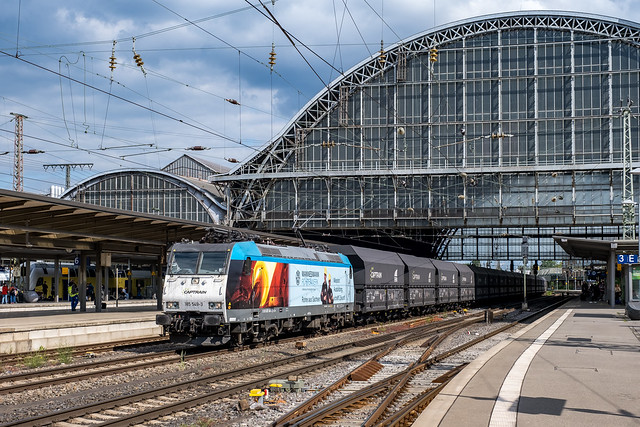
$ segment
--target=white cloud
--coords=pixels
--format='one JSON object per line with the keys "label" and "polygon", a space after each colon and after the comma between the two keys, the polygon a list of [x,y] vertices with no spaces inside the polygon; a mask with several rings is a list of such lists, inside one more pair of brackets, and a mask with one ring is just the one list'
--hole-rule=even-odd
{"label": "white cloud", "polygon": [[124,18],[113,20],[107,20],[89,16],[84,13],[63,8],[56,11],[55,18],[59,27],[66,30],[67,35],[75,34],[85,36],[84,40],[77,41],[102,40],[106,40],[115,39],[132,34],[132,30],[136,29],[136,32],[140,31],[135,21],[130,18]]}

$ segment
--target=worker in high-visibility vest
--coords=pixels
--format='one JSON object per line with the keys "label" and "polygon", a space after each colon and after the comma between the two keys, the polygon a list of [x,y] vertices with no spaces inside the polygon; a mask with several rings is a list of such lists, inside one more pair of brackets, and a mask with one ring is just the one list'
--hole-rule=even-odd
{"label": "worker in high-visibility vest", "polygon": [[76,311],[76,307],[78,303],[78,289],[77,285],[73,282],[72,281],[68,287],[68,289],[69,299],[71,303],[71,307],[72,311]]}

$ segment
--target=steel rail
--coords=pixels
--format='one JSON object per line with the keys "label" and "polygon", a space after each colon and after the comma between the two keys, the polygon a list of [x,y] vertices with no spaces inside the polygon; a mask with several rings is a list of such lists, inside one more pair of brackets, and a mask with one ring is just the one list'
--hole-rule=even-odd
{"label": "steel rail", "polygon": [[[350,382],[356,380],[365,380],[374,374],[381,366],[378,361],[393,350],[409,342],[424,338],[425,333],[432,334],[445,331],[452,328],[458,329],[467,325],[481,320],[480,315],[474,315],[469,317],[452,319],[446,326],[442,326],[440,323],[433,325],[438,327],[430,328],[423,332],[416,331],[416,334],[411,335],[396,343],[388,346],[373,356],[368,360],[341,378],[319,392],[289,412],[279,418],[270,425],[275,426],[283,426],[296,425],[312,413],[317,414],[322,408],[311,409],[328,396]],[[439,341],[433,336],[427,343]],[[388,388],[387,383],[383,387]],[[460,322],[460,326],[455,324]],[[332,406],[327,409],[335,408]]]}
{"label": "steel rail", "polygon": [[[131,396],[116,398],[50,414],[46,414],[13,423],[3,424],[7,426],[22,425],[42,425],[88,414],[126,404],[132,401],[138,401],[157,396],[194,387],[197,384],[205,384],[255,372],[261,370],[267,370],[274,367],[307,359],[358,346],[373,345],[378,342],[393,340],[413,332],[423,332],[446,327],[442,324],[458,321],[461,319],[453,319],[449,321],[427,324],[409,329],[389,333],[357,342],[337,346],[271,362],[259,367],[250,367],[228,372],[203,377],[195,381],[186,381],[144,392]],[[359,355],[381,350],[389,344],[378,344],[373,347],[353,352],[346,356],[342,356],[310,367],[300,368],[281,375],[292,375],[328,366]],[[152,411],[159,417],[175,411],[176,404],[191,407],[198,404],[199,398],[192,398],[180,403],[172,404]],[[243,384],[240,389],[266,384],[272,376]],[[220,390],[206,396],[204,400],[209,401],[216,396],[224,394],[225,390]],[[225,395],[236,393],[236,387],[226,388],[232,391]],[[146,411],[142,417],[150,417],[150,412]],[[132,418],[128,416],[129,422],[134,422],[135,414]],[[465,320],[470,319],[470,315]],[[471,315],[477,317],[480,315]]]}
{"label": "steel rail", "polygon": [[[449,335],[473,322],[463,322],[459,325],[446,332],[431,343],[429,349],[425,351],[421,357],[407,368],[399,373],[378,382],[337,401],[305,413],[304,411],[310,407],[308,403],[312,401],[316,403],[325,398],[329,392],[335,391],[345,384],[350,375],[346,376],[322,391],[322,399],[315,396],[305,402],[297,408],[275,421],[271,426],[302,426],[311,425],[351,405],[356,401],[366,399],[375,394],[379,394],[386,391],[387,395],[384,400],[375,411],[365,422],[363,426],[373,426],[382,416],[389,406],[400,393],[402,389],[415,374],[452,355],[460,352],[514,326],[518,323],[536,316],[540,313],[552,309],[566,301],[559,301],[540,311],[533,313],[520,321],[512,322],[498,329],[459,346],[454,349],[430,358],[429,357],[435,348]],[[390,382],[395,382],[395,387],[391,387]],[[498,316],[503,311],[495,311]],[[384,352],[388,353],[388,348]],[[296,417],[292,417],[295,413]]]}
{"label": "steel rail", "polygon": [[[390,415],[382,421],[372,425],[383,427],[403,425],[401,426],[410,425],[424,409],[442,390],[451,379],[464,368],[468,364],[465,363],[451,370],[431,382],[442,382],[439,386],[416,397],[398,411]],[[508,329],[524,321],[540,316],[546,312],[552,310],[568,301],[567,297],[542,309],[532,313],[524,318],[513,322],[487,334],[439,355],[426,362],[432,364],[443,360],[452,355],[460,352],[477,344],[482,341]]]}
{"label": "steel rail", "polygon": [[[152,338],[145,338],[100,344],[96,344],[73,347],[72,350],[72,354],[77,355],[89,352],[95,352],[93,353],[113,351],[117,349],[143,345],[146,344],[159,344],[168,343],[169,339],[166,337],[154,337]],[[60,349],[47,349],[41,352],[36,351],[7,354],[0,354],[0,363],[6,363],[24,360],[24,358],[40,353],[49,358],[57,356]]]}
{"label": "steel rail", "polygon": [[[257,366],[248,367],[211,375],[205,376],[197,380],[189,380],[143,392],[130,396],[115,398],[104,401],[34,417],[16,422],[4,424],[2,426],[27,426],[43,425],[96,412],[132,402],[191,388],[199,384],[206,384],[277,367],[357,347],[360,342],[353,342],[282,359]],[[383,343],[355,351],[349,354],[318,363],[314,365],[282,373],[279,375],[295,375],[334,364],[364,354],[379,350],[389,344]],[[362,341],[374,343],[382,338],[393,340],[410,332],[404,330],[373,338],[368,338]],[[269,376],[244,384],[244,388],[266,384],[273,376]],[[161,416],[171,413],[175,409],[169,409],[179,404],[168,405],[168,412],[164,413],[162,408],[155,411]],[[225,391],[219,391],[206,395],[212,398]],[[188,403],[199,399],[197,398],[182,402],[189,407],[193,406]]]}

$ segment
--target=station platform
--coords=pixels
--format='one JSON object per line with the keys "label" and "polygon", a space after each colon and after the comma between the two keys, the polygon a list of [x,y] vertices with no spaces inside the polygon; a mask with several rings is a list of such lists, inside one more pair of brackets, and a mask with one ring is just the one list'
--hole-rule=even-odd
{"label": "station platform", "polygon": [[611,426],[640,426],[640,406],[636,395],[640,385],[640,321],[630,321],[623,306],[612,308],[604,302],[588,303],[577,298],[528,326],[482,355],[459,373],[422,413],[413,426],[493,426],[497,427],[606,425]]}
{"label": "station platform", "polygon": [[99,312],[95,312],[95,305],[91,302],[87,302],[87,312],[80,312],[78,307],[75,312],[71,311],[69,302],[51,302],[8,304],[0,304],[0,354],[28,353],[42,348],[52,349],[84,345],[106,343],[129,339],[156,337],[161,334],[162,328],[154,323],[157,312],[156,300],[141,300],[119,300],[117,306],[115,300],[107,301],[106,308]]}

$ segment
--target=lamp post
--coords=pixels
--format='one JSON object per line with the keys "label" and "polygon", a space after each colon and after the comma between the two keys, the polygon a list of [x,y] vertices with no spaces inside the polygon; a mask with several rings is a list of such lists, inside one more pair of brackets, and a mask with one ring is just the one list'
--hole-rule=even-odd
{"label": "lamp post", "polygon": [[521,252],[523,259],[523,291],[524,299],[522,305],[522,310],[528,310],[527,298],[526,293],[527,288],[526,285],[526,270],[528,254],[528,237],[523,235],[521,246]]}

